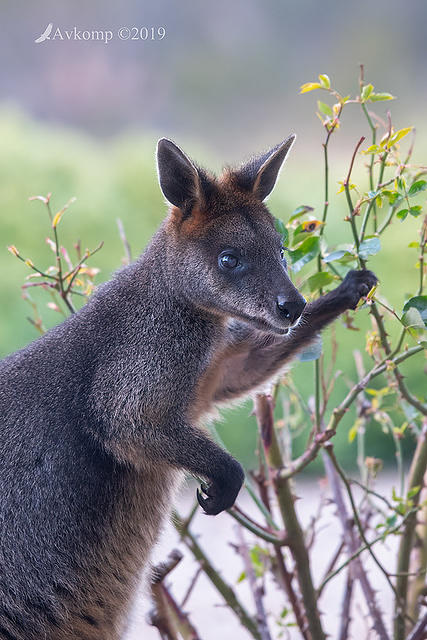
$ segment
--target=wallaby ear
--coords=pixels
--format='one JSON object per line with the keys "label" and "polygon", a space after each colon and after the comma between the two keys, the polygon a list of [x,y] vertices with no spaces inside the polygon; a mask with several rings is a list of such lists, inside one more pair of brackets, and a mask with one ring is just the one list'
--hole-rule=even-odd
{"label": "wallaby ear", "polygon": [[198,172],[196,168],[191,161],[178,146],[166,138],[159,139],[157,147],[157,160],[159,183],[165,198],[172,204],[183,210],[200,197],[200,180]]}
{"label": "wallaby ear", "polygon": [[262,202],[270,193],[273,189],[282,166],[296,138],[296,134],[291,134],[288,138],[267,152],[259,156],[252,159],[235,172],[238,182],[243,189],[253,192]]}

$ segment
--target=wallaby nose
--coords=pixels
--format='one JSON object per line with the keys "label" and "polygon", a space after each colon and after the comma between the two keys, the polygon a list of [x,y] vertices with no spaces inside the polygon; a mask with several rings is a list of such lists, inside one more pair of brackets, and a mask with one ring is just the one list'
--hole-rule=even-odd
{"label": "wallaby nose", "polygon": [[277,305],[280,315],[284,318],[289,320],[292,325],[301,315],[306,305],[306,300],[302,296],[298,299],[294,300],[290,300],[280,294],[277,298]]}

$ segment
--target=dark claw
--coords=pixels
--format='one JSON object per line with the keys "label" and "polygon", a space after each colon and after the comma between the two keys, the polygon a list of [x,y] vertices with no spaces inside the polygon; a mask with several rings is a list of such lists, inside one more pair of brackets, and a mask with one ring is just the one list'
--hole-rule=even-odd
{"label": "dark claw", "polygon": [[211,496],[212,495],[212,491],[210,494],[210,488],[208,484],[204,483],[202,483],[200,489],[201,487],[202,492],[206,494],[207,496]]}
{"label": "dark claw", "polygon": [[205,510],[206,505],[207,501],[202,495],[200,490],[197,487],[196,493],[197,499],[200,506]]}
{"label": "dark claw", "polygon": [[198,502],[207,515],[216,515],[230,508],[234,504],[244,479],[244,474],[243,470],[238,462],[231,458],[226,468],[226,473],[201,484],[196,493]]}

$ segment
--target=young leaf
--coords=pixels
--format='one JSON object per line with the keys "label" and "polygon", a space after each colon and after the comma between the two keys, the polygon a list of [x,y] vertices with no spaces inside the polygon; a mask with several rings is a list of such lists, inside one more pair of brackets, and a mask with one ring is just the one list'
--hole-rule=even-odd
{"label": "young leaf", "polygon": [[9,252],[13,255],[17,257],[20,255],[18,250],[15,245],[9,245],[7,248]]}
{"label": "young leaf", "polygon": [[381,151],[379,145],[375,144],[371,145],[367,148],[368,149],[362,151],[362,153],[367,154],[374,154],[380,151]]}
{"label": "young leaf", "polygon": [[383,101],[395,99],[395,97],[389,93],[384,92],[380,93],[371,93],[368,99],[372,102]]}
{"label": "young leaf", "polygon": [[325,115],[332,118],[333,116],[333,112],[331,107],[325,103],[321,102],[323,101],[318,101],[317,103],[319,111]]}
{"label": "young leaf", "polygon": [[318,77],[322,88],[326,89],[330,89],[330,81],[329,77],[325,74],[320,74]]}
{"label": "young leaf", "polygon": [[304,83],[300,88],[300,93],[303,94],[310,91],[322,88],[322,84],[314,82]]}
{"label": "young leaf", "polygon": [[360,426],[358,421],[356,420],[355,424],[350,428],[348,435],[348,442],[351,444],[355,439],[357,435],[359,427]]}
{"label": "young leaf", "polygon": [[361,92],[361,101],[363,102],[367,101],[372,93],[374,88],[372,84],[369,84],[364,86]]}
{"label": "young leaf", "polygon": [[387,147],[390,148],[398,142],[409,133],[414,128],[412,127],[407,127],[399,130],[390,137],[387,143]]}

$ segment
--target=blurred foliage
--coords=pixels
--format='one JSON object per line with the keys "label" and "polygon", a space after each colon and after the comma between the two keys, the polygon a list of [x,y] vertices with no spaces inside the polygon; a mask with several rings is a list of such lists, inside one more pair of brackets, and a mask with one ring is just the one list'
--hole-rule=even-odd
{"label": "blurred foliage", "polygon": [[[6,245],[16,245],[23,256],[29,257],[42,269],[52,262],[51,249],[42,241],[49,233],[49,222],[41,204],[28,201],[30,196],[52,192],[52,206],[56,212],[74,195],[77,199],[61,222],[61,243],[70,248],[79,239],[83,251],[103,241],[104,246],[92,263],[101,270],[96,281],[106,280],[121,263],[123,250],[115,219],[121,217],[135,256],[141,251],[163,218],[166,208],[158,186],[154,158],[155,138],[137,131],[101,142],[72,130],[37,123],[19,111],[4,108],[0,113],[0,133],[2,144],[0,159],[0,238],[0,268],[3,276],[0,283],[0,356],[12,352],[36,337],[36,332],[26,318],[31,312],[26,302],[19,297],[19,288],[29,268],[19,265],[6,250]],[[380,276],[381,294],[390,306],[400,311],[408,297],[414,294],[416,253],[407,246],[416,239],[419,221],[410,216],[403,224],[395,220],[385,235],[380,255],[373,256],[368,265]],[[313,207],[312,219],[320,218],[322,206],[321,139],[319,135],[319,151],[314,151],[305,163],[289,161],[268,204],[274,215],[286,222],[303,195],[305,205]],[[348,388],[349,381],[356,378],[355,366],[350,355],[355,348],[363,349],[366,331],[372,327],[366,311],[356,312],[354,324],[358,331],[348,331],[340,320],[336,324],[337,368],[344,372],[337,382],[330,401],[334,407]],[[250,406],[248,402],[240,408],[226,411],[219,431],[229,449],[247,464],[253,463],[256,446],[256,424],[250,413]],[[337,147],[334,165],[342,174],[331,168],[331,188],[328,224],[328,242],[339,244],[348,233],[345,201],[337,192],[347,170],[348,148],[340,148],[339,133],[334,143]],[[393,446],[378,424],[372,423],[367,434],[367,455],[385,459],[393,455]],[[297,362],[293,368],[293,381],[306,402],[313,396],[313,363]],[[335,442],[343,462],[355,462],[355,444],[348,445],[348,431],[355,422],[351,410],[339,430]],[[402,369],[413,392],[422,395],[425,391],[425,377],[421,375],[422,359],[420,355],[403,364]],[[40,307],[47,327],[61,320],[61,316],[43,300]],[[209,166],[213,162],[207,153],[184,145],[191,155]],[[295,455],[300,454],[307,435],[305,430],[294,440]],[[299,223],[292,231],[294,240],[310,234]],[[295,273],[297,284],[307,279],[308,268],[301,265],[301,270]],[[327,360],[330,352],[330,330],[324,333],[324,349]],[[353,171],[353,180],[364,179],[365,170],[360,164]],[[310,280],[304,291],[306,295],[318,288],[319,283]]]}

